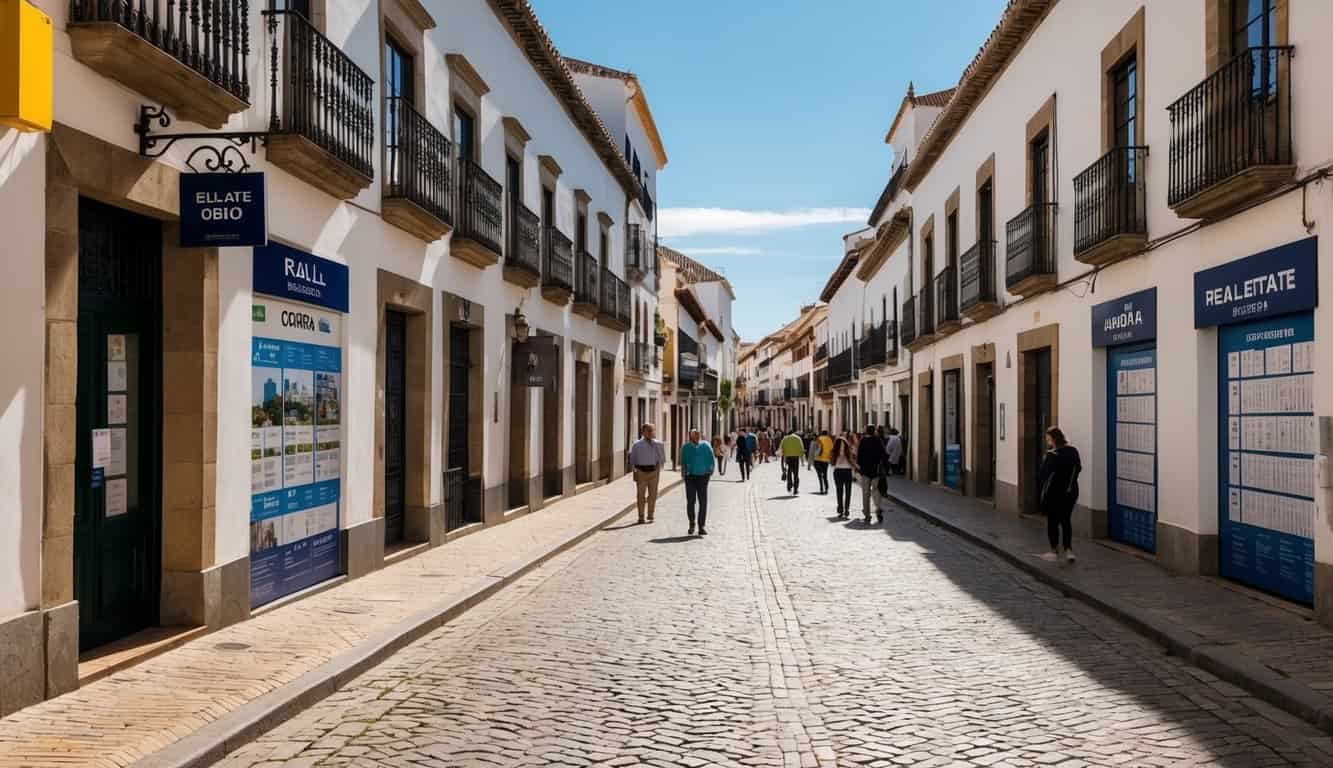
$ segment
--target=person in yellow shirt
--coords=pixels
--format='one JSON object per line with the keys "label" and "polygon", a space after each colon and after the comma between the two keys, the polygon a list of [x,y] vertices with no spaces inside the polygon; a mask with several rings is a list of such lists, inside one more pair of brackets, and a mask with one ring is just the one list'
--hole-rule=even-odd
{"label": "person in yellow shirt", "polygon": [[819,494],[826,495],[829,488],[828,475],[828,469],[831,461],[834,442],[827,430],[822,430],[816,440],[817,448],[813,463],[819,484]]}
{"label": "person in yellow shirt", "polygon": [[779,447],[785,472],[785,479],[788,492],[792,494],[799,494],[799,472],[801,460],[804,453],[804,444],[800,437],[793,428],[782,440]]}

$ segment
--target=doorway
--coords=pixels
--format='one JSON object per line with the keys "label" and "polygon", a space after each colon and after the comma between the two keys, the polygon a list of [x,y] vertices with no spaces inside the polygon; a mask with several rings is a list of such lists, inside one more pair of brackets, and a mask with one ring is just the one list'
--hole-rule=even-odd
{"label": "doorway", "polygon": [[973,446],[974,493],[978,498],[989,499],[994,497],[994,484],[996,469],[996,417],[994,363],[983,363],[975,366],[974,392],[976,401],[974,409],[975,427]]}
{"label": "doorway", "polygon": [[529,439],[530,391],[528,384],[529,342],[512,341],[509,411],[508,433],[509,441],[508,508],[517,509],[529,504]]}
{"label": "doorway", "polygon": [[461,325],[450,325],[449,372],[447,441],[445,484],[446,531],[456,530],[466,525],[482,521],[480,502],[480,483],[469,477],[470,465],[470,443],[472,439],[470,381],[472,364],[470,357],[471,330]]}
{"label": "doorway", "polygon": [[1049,347],[1024,352],[1024,392],[1022,421],[1023,427],[1020,443],[1020,469],[1023,488],[1021,497],[1023,505],[1021,512],[1035,515],[1039,510],[1039,491],[1037,479],[1038,471],[1045,452],[1043,434],[1054,423],[1052,381],[1052,353]]}
{"label": "doorway", "polygon": [[158,622],[161,536],[161,397],[161,230],[159,222],[81,197],[79,201],[78,369],[76,409],[76,476],[93,480],[76,484],[74,531],[75,596],[79,603],[79,649],[83,651],[126,636]]}
{"label": "doorway", "polygon": [[400,312],[386,309],[386,363],[384,388],[385,428],[384,485],[385,547],[403,542],[405,527],[406,497],[406,438],[407,316]]}
{"label": "doorway", "polygon": [[561,495],[563,491],[563,472],[561,464],[561,449],[563,442],[562,418],[563,394],[563,370],[562,339],[554,336],[542,336],[537,338],[543,346],[541,357],[546,374],[552,377],[542,389],[542,497],[547,499]]}
{"label": "doorway", "polygon": [[590,407],[591,399],[591,368],[589,363],[581,360],[575,362],[575,436],[576,484],[588,483],[593,478],[590,460],[590,448],[592,428]]}
{"label": "doorway", "polygon": [[601,359],[600,374],[601,404],[599,438],[599,479],[609,480],[612,472],[613,450],[614,395],[615,387],[614,370],[615,372],[615,360]]}

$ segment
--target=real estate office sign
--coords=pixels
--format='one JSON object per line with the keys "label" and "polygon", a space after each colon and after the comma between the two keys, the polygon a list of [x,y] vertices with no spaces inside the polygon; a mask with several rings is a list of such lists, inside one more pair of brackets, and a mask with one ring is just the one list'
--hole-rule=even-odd
{"label": "real estate office sign", "polygon": [[187,247],[263,246],[267,244],[265,178],[263,173],[186,173],[180,175],[179,207],[180,219],[180,246]]}

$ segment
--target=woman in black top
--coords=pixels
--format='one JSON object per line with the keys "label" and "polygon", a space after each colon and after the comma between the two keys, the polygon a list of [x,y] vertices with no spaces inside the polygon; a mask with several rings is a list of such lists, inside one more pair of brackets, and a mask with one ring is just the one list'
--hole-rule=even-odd
{"label": "woman in black top", "polygon": [[1062,430],[1053,426],[1046,431],[1045,436],[1047,451],[1040,467],[1039,476],[1040,503],[1042,512],[1047,518],[1047,529],[1050,552],[1043,554],[1041,558],[1051,561],[1059,560],[1061,544],[1067,561],[1073,563],[1071,517],[1079,494],[1078,477],[1081,472],[1081,462],[1078,450],[1068,443]]}
{"label": "woman in black top", "polygon": [[855,451],[845,433],[837,438],[832,448],[830,464],[832,464],[837,506],[837,518],[842,519],[849,519],[854,467],[855,467]]}

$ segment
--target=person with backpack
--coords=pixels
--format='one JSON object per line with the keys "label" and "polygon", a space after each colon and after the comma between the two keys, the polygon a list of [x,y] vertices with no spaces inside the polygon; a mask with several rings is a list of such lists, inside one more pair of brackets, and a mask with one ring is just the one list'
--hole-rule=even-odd
{"label": "person with backpack", "polygon": [[740,470],[741,482],[748,481],[750,475],[754,453],[756,449],[754,438],[745,428],[741,428],[735,440],[735,460]]}
{"label": "person with backpack", "polygon": [[883,512],[876,503],[876,493],[882,493],[884,489],[879,488],[887,470],[887,453],[883,439],[879,438],[874,427],[868,425],[857,447],[857,467],[861,477],[864,523],[870,525],[872,509],[876,514],[879,522],[883,522]]}
{"label": "person with backpack", "polygon": [[1050,551],[1040,556],[1046,561],[1058,561],[1062,553],[1066,562],[1073,563],[1076,559],[1072,549],[1072,513],[1079,495],[1078,478],[1082,469],[1080,455],[1076,448],[1069,444],[1062,430],[1055,425],[1046,430],[1044,437],[1047,449],[1039,470],[1038,484],[1041,511],[1047,517],[1047,531]]}

